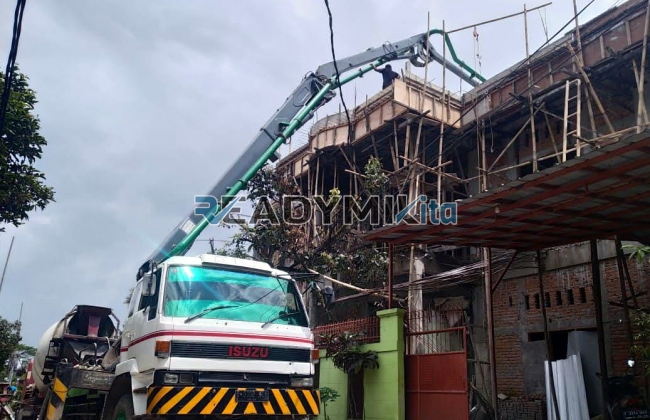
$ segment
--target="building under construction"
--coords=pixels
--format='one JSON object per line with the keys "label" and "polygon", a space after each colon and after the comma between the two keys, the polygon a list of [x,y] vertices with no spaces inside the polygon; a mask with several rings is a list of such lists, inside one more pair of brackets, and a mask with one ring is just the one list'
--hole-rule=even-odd
{"label": "building under construction", "polygon": [[[545,372],[544,360],[562,360],[579,353],[590,417],[602,413],[604,387],[596,373],[606,371],[608,376],[625,373],[635,330],[633,312],[649,308],[647,282],[650,264],[629,260],[620,246],[627,241],[650,242],[650,138],[646,90],[649,1],[631,0],[584,24],[571,26],[564,35],[463,95],[452,94],[444,87],[432,85],[404,68],[403,77],[350,111],[349,123],[345,111],[319,120],[310,129],[308,142],[282,159],[277,167],[286,169],[306,196],[325,195],[335,187],[341,194],[362,195],[363,169],[371,157],[378,157],[390,181],[390,194],[405,194],[412,199],[423,194],[440,202],[458,202],[458,225],[366,227],[361,234],[368,240],[390,250],[389,305],[408,305],[407,374],[420,379],[407,382],[407,418],[418,418],[419,414],[476,389],[504,419],[540,419],[557,409],[558,398],[548,398],[549,382],[562,395],[557,385],[567,378]],[[447,353],[450,372],[466,372],[467,383],[452,385],[417,375],[427,369],[427,355]],[[438,337],[454,328],[463,328],[467,335],[458,348]]]}

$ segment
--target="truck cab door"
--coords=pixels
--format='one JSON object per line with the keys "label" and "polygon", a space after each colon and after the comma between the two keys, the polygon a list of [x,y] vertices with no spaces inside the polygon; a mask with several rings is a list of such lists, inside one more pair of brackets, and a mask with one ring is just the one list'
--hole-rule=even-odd
{"label": "truck cab door", "polygon": [[122,354],[126,354],[126,358],[128,358],[128,349],[132,340],[133,336],[133,316],[135,311],[139,304],[141,297],[142,285],[142,281],[139,281],[136,285],[131,295],[127,312],[127,317],[124,324],[123,328],[121,344]]}
{"label": "truck cab door", "polygon": [[[138,370],[141,372],[154,368],[157,361],[155,355],[155,346],[157,337],[153,333],[157,332],[159,319],[158,314],[158,305],[160,286],[160,270],[153,274],[153,284],[142,284],[143,293],[132,317],[132,336],[131,343],[129,347],[129,357],[136,359]],[[144,293],[145,288],[149,289],[149,293]]]}

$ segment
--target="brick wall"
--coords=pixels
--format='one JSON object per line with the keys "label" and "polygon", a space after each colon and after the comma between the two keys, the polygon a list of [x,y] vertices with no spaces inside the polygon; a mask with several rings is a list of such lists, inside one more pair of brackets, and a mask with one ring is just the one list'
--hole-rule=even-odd
{"label": "brick wall", "polygon": [[500,416],[504,419],[531,420],[545,420],[545,404],[543,401],[543,395],[540,400],[540,397],[512,398],[498,402]]}
{"label": "brick wall", "polygon": [[[543,362],[547,350],[543,338],[543,323],[541,305],[546,304],[549,331],[553,332],[580,329],[596,329],[592,282],[591,265],[587,263],[547,272],[543,275],[545,296],[540,296],[537,274],[502,281],[493,297],[498,391],[510,397],[499,404],[503,409],[503,419],[541,419],[545,393]],[[607,303],[603,306],[609,374],[622,374],[626,367],[626,361],[630,355],[630,344],[623,309]],[[604,300],[618,302],[622,301],[618,271],[615,258],[600,261],[600,266]],[[636,293],[647,291],[645,280],[650,278],[650,263],[639,264],[634,261],[627,261]],[[640,307],[649,303],[648,295],[639,297]]]}

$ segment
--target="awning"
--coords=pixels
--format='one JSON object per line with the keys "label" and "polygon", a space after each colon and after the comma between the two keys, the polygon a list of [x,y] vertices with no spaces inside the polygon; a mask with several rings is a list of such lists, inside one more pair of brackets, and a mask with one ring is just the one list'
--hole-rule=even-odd
{"label": "awning", "polygon": [[650,133],[646,130],[581,156],[475,196],[458,202],[456,225],[412,225],[402,224],[385,227],[363,234],[365,240],[397,244],[430,244],[489,247],[506,249],[531,250],[597,239],[610,239],[617,235],[624,240],[642,240],[650,237]]}

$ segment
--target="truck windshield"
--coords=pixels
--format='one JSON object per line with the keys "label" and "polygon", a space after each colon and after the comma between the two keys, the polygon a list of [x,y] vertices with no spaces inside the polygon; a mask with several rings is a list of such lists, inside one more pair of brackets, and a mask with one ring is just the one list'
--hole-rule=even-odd
{"label": "truck windshield", "polygon": [[308,321],[301,305],[299,292],[293,282],[283,279],[261,274],[232,271],[219,268],[200,266],[170,266],[168,269],[164,297],[164,315],[172,317],[190,317],[208,308],[216,306],[224,306],[224,308],[207,313],[202,318],[266,323],[285,324],[307,327]]}

